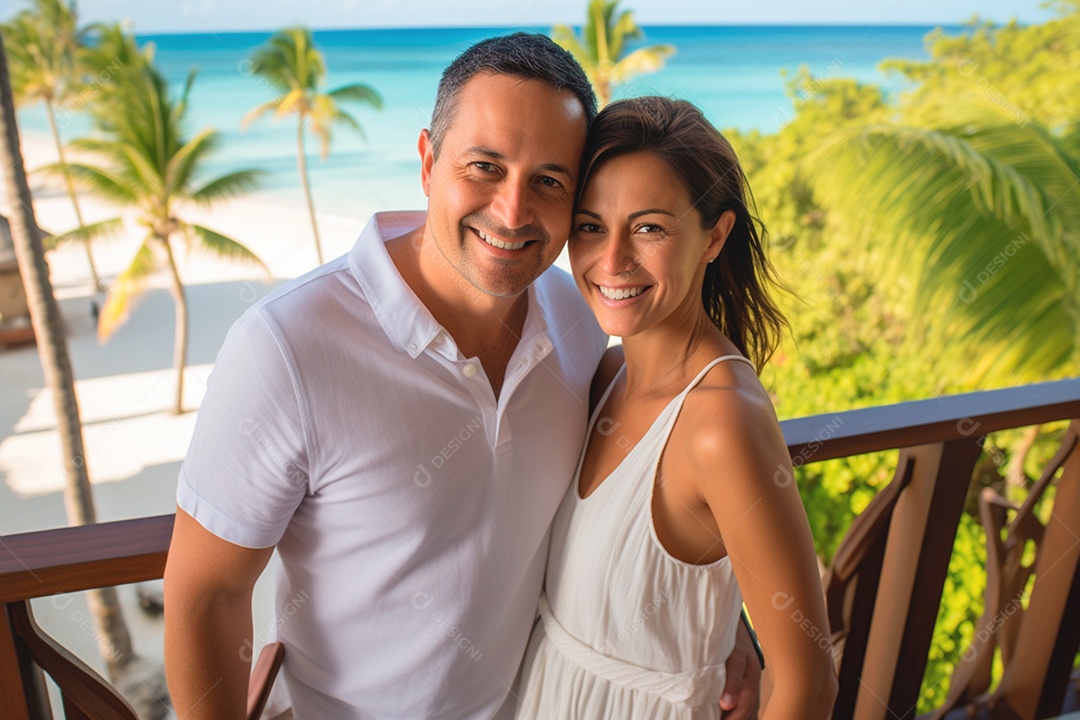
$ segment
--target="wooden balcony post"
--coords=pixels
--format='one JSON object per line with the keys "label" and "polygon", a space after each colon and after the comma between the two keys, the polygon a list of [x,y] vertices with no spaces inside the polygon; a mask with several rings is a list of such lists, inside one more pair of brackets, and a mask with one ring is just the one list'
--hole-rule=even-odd
{"label": "wooden balcony post", "polygon": [[872,621],[866,643],[866,655],[853,717],[859,720],[904,720],[914,717],[930,644],[957,529],[975,463],[981,451],[981,438],[966,438],[902,449],[898,467],[913,462],[911,480],[897,501],[890,523]]}
{"label": "wooden balcony post", "polygon": [[52,717],[49,704],[42,671],[31,661],[27,653],[14,637],[8,605],[3,603],[0,607],[0,718],[7,720],[42,720]]}

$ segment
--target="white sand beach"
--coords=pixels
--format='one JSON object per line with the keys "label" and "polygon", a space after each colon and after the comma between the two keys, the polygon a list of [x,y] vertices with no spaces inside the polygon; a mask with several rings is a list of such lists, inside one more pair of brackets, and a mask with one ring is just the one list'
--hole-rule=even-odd
{"label": "white sand beach", "polygon": [[[194,210],[186,217],[242,241],[266,262],[272,277],[253,267],[225,262],[194,252],[179,261],[189,300],[189,366],[185,376],[185,415],[169,414],[176,380],[172,365],[174,310],[164,274],[155,280],[126,323],[104,345],[98,342],[90,304],[95,297],[83,247],[72,245],[48,253],[51,277],[67,325],[69,350],[76,377],[87,457],[100,522],[169,513],[175,509],[176,476],[187,447],[212,363],[231,324],[255,301],[283,281],[308,271],[317,264],[306,211],[262,203],[256,198],[235,200],[209,211]],[[67,525],[62,496],[64,478],[50,392],[46,390],[36,347],[0,350],[0,536]],[[81,597],[35,600],[35,612],[42,627],[96,669],[104,670],[88,626],[86,602]],[[76,226],[71,202],[58,186],[31,175],[37,222],[49,232],[61,232]],[[133,587],[123,587],[120,593],[139,654],[151,659],[162,659],[162,622],[141,614]],[[106,282],[121,271],[135,253],[140,237],[132,224],[127,236],[95,243],[95,263]],[[326,257],[339,256],[351,246],[368,217],[346,218],[323,214],[319,220]],[[56,159],[50,138],[30,135],[22,139],[25,162],[30,171]],[[271,579],[265,576],[257,588],[256,629],[270,624]],[[87,222],[118,216],[118,209],[83,194],[79,203]]]}

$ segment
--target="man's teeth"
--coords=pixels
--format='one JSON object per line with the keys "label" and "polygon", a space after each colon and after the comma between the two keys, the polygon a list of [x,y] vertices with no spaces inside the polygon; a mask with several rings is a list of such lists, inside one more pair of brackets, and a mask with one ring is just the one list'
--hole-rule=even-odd
{"label": "man's teeth", "polygon": [[647,286],[642,286],[631,288],[611,288],[603,286],[598,286],[601,292],[606,298],[614,300],[621,300],[637,296],[644,292]]}
{"label": "man's teeth", "polygon": [[478,235],[487,243],[498,248],[508,250],[518,250],[524,248],[526,244],[526,241],[511,243],[504,242],[490,236],[481,231],[477,230]]}

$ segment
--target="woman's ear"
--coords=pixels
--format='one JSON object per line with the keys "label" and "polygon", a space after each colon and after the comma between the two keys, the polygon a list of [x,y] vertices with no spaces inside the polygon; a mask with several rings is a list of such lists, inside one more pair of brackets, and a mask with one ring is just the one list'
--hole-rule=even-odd
{"label": "woman's ear", "polygon": [[726,210],[721,215],[717,222],[709,233],[709,242],[704,257],[707,262],[712,262],[718,257],[736,221],[736,213],[732,210]]}

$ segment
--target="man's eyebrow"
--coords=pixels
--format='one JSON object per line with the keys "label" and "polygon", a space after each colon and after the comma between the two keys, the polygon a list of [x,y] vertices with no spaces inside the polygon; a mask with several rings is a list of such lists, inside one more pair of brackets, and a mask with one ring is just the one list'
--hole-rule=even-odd
{"label": "man's eyebrow", "polygon": [[[478,155],[490,158],[494,160],[505,160],[506,156],[502,153],[490,148],[483,146],[473,146],[466,149],[465,155]],[[540,169],[565,175],[568,178],[573,181],[576,177],[575,173],[570,169],[565,166],[554,163],[548,163],[541,166]]]}

